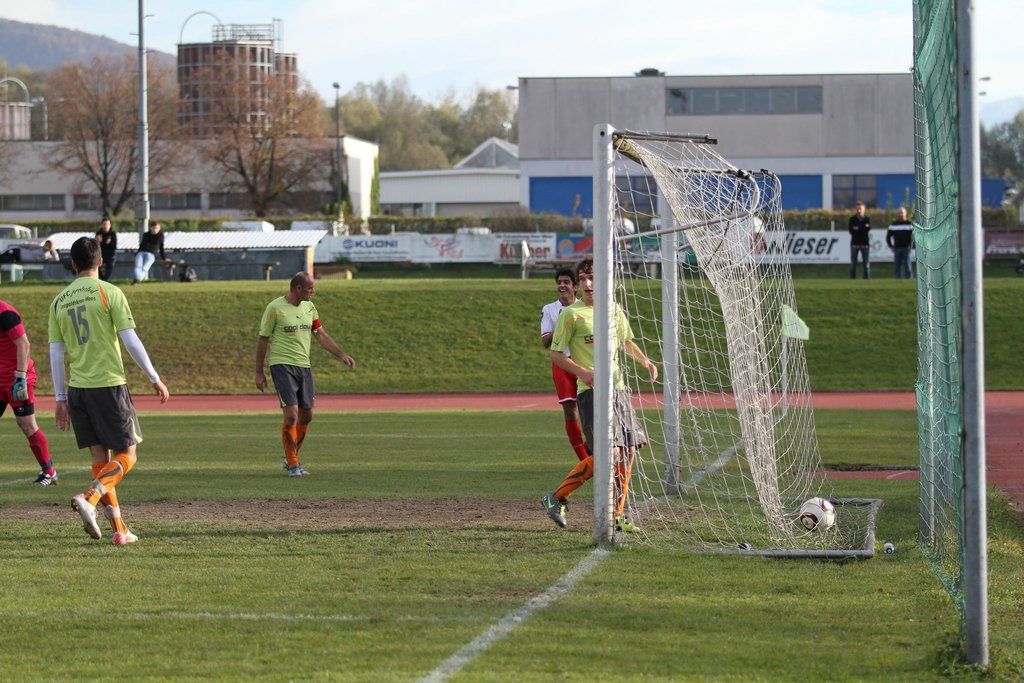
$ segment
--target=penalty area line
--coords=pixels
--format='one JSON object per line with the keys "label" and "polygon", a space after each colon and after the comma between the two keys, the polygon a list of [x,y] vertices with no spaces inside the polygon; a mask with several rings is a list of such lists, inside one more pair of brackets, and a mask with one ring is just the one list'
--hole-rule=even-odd
{"label": "penalty area line", "polygon": [[596,548],[543,593],[532,598],[520,607],[506,615],[469,643],[458,650],[427,676],[419,679],[420,683],[432,683],[446,680],[450,676],[458,672],[488,649],[492,645],[504,639],[529,618],[568,593],[603,560],[611,554],[610,550],[603,548]]}

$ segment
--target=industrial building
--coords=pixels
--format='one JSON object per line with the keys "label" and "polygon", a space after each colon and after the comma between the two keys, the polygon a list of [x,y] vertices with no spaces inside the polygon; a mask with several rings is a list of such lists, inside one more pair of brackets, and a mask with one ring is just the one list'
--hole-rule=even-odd
{"label": "industrial building", "polygon": [[[59,142],[22,140],[5,143],[12,148],[11,161],[0,189],[0,222],[18,222],[75,218],[99,219],[99,197],[83,177],[70,175],[54,168],[47,160]],[[184,147],[182,160],[175,170],[151,177],[151,209],[153,218],[175,217],[192,218],[248,215],[250,211],[246,194],[224,177],[223,172],[204,159],[196,149],[204,141],[181,142]],[[378,149],[377,144],[345,135],[342,139],[342,157],[346,166],[350,197],[354,215],[363,221],[370,216],[372,186]],[[329,181],[330,169],[324,168],[323,178],[302,194],[284,198],[292,213],[313,213],[334,200],[334,192]],[[322,142],[327,155],[334,149],[334,138],[324,138]]]}
{"label": "industrial building", "polygon": [[215,24],[212,29],[212,41],[199,43],[180,43],[177,47],[177,79],[179,91],[179,124],[193,135],[203,137],[215,131],[218,125],[214,102],[218,95],[222,97],[225,84],[243,81],[247,87],[242,89],[249,97],[250,116],[258,119],[269,95],[266,85],[273,78],[283,78],[290,89],[296,91],[298,86],[297,55],[280,51],[281,24],[278,19],[271,24]]}
{"label": "industrial building", "polygon": [[[706,134],[718,140],[717,151],[741,169],[769,169],[780,176],[784,209],[846,209],[861,201],[872,207],[894,208],[912,201],[914,185],[913,83],[911,73],[867,74],[669,76],[649,68],[632,77],[556,78],[519,78],[519,199],[530,211],[589,216],[592,210],[592,131],[595,124],[608,123],[620,129]],[[1000,178],[983,181],[983,200],[986,206],[998,206],[1002,201],[1005,183]]]}
{"label": "industrial building", "polygon": [[518,146],[498,138],[492,137],[482,143],[451,169],[385,172],[380,173],[380,199],[382,211],[386,214],[412,216],[455,216],[464,215],[485,216],[522,211],[519,200]]}

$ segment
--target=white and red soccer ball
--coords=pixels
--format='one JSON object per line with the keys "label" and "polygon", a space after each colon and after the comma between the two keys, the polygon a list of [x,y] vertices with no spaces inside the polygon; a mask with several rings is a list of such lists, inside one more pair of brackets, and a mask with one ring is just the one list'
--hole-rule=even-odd
{"label": "white and red soccer ball", "polygon": [[815,497],[804,502],[800,508],[799,521],[805,530],[813,532],[826,532],[834,526],[836,518],[835,508],[831,502],[821,497]]}

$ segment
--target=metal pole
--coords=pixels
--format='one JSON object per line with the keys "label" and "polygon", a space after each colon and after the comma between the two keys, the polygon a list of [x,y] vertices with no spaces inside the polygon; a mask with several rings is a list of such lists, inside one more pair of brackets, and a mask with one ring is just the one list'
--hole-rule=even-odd
{"label": "metal pole", "polygon": [[[680,417],[679,306],[679,262],[678,258],[679,232],[670,232],[662,235],[660,240],[662,312],[663,402],[663,429],[665,445],[664,463],[665,471],[664,481],[667,492],[678,492],[680,481]],[[663,228],[673,227],[674,216],[663,191],[658,194],[659,212]]]}
{"label": "metal pole", "polygon": [[138,114],[139,118],[138,160],[138,172],[136,184],[137,201],[136,210],[137,229],[140,241],[147,229],[150,216],[149,189],[148,109],[147,86],[147,60],[145,42],[145,0],[138,0],[139,80]]}
{"label": "metal pole", "polygon": [[335,109],[336,129],[336,147],[335,151],[336,165],[336,188],[335,186],[336,202],[339,219],[343,218],[342,205],[342,165],[341,144],[340,121],[340,84],[334,81],[333,86],[336,93]]}
{"label": "metal pole", "polygon": [[959,119],[959,187],[961,230],[961,269],[963,352],[962,374],[964,477],[964,556],[963,579],[967,660],[972,664],[987,666],[989,659],[987,605],[987,523],[985,455],[983,297],[980,177],[980,147],[975,66],[974,0],[957,0],[956,30]]}
{"label": "metal pole", "polygon": [[593,145],[594,163],[593,191],[594,211],[594,388],[594,450],[593,454],[594,486],[595,544],[606,545],[613,543],[613,525],[612,446],[611,429],[613,389],[612,360],[614,331],[611,324],[614,301],[613,267],[615,243],[612,226],[613,199],[612,195],[615,179],[614,153],[612,145],[613,128],[606,124],[598,124],[594,129]]}

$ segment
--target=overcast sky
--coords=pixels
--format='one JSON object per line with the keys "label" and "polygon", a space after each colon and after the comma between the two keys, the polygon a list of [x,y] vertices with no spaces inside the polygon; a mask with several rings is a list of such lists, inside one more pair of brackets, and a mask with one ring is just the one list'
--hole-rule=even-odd
{"label": "overcast sky", "polygon": [[[225,23],[269,23],[274,16],[283,20],[283,49],[297,52],[301,72],[326,97],[333,99],[331,83],[337,80],[345,91],[358,82],[406,75],[414,92],[431,100],[451,89],[464,93],[478,84],[496,88],[516,83],[519,76],[591,76],[628,75],[644,67],[655,67],[670,74],[906,72],[912,64],[912,13],[910,0],[730,0],[726,2],[675,0],[624,3],[598,0],[214,0],[147,0],[149,46],[174,54],[183,24],[192,12],[206,9]],[[1024,24],[1024,0],[978,0],[979,73],[992,78],[981,87],[987,92],[982,103],[1024,96],[1024,53],[1019,35]],[[130,0],[0,0],[0,17],[64,26],[134,44],[138,3]],[[213,19],[201,14],[187,22],[184,42],[208,40]]]}

